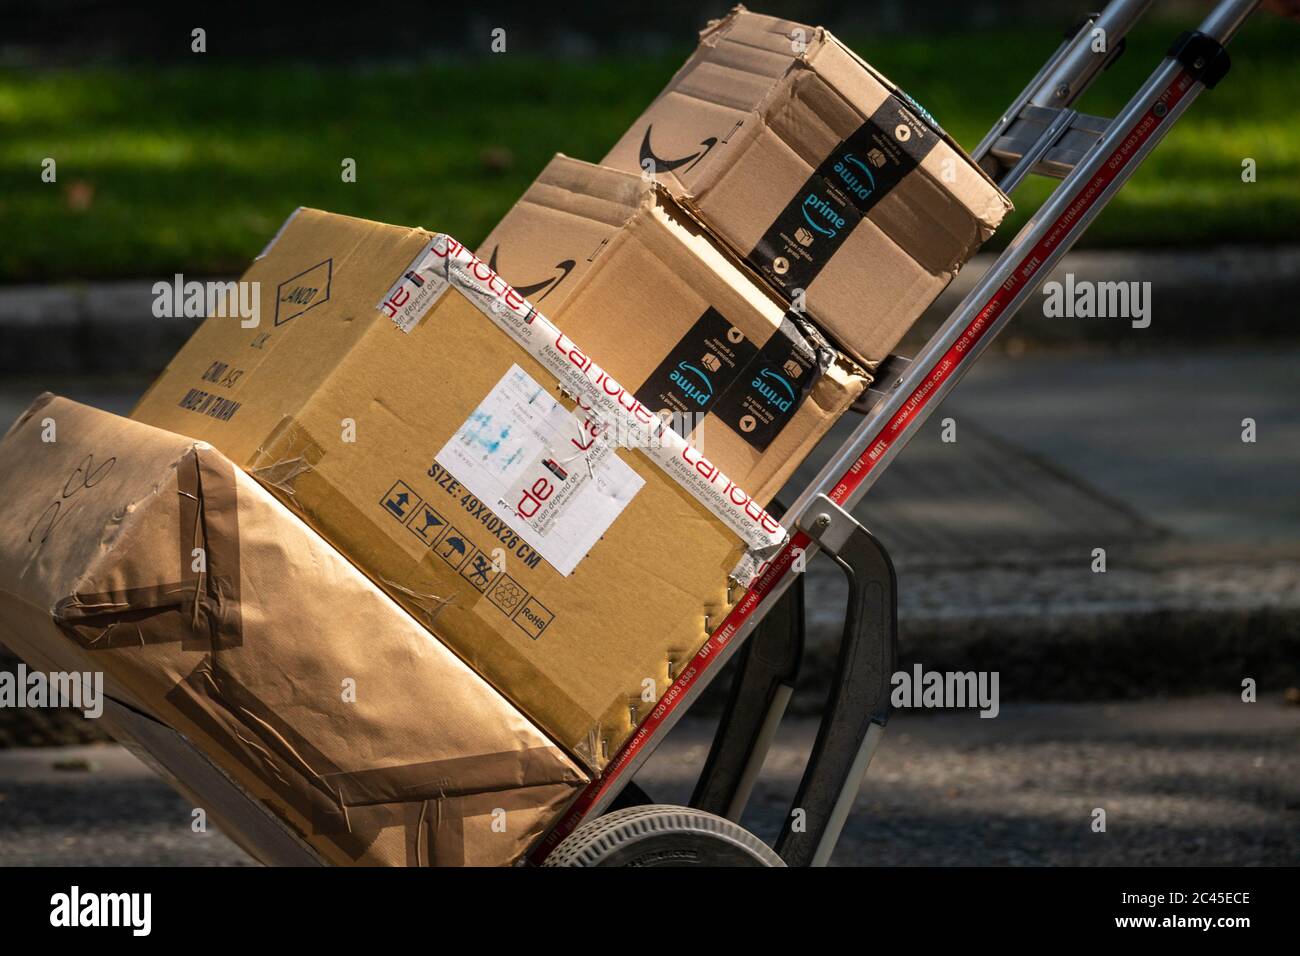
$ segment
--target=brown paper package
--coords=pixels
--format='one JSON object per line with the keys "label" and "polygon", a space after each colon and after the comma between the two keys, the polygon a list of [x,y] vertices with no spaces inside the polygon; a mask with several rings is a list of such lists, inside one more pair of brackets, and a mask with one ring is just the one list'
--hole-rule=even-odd
{"label": "brown paper package", "polygon": [[[208,445],[46,394],[32,404],[0,446],[0,640],[38,669],[104,672],[113,730],[122,727],[163,766],[198,762],[185,783],[203,779],[203,757],[246,798],[247,806],[199,804],[258,858],[268,843],[249,838],[248,812],[259,805],[324,863],[374,865],[506,865],[519,860],[588,779],[556,744],[266,491]],[[179,753],[183,741],[203,756]]]}

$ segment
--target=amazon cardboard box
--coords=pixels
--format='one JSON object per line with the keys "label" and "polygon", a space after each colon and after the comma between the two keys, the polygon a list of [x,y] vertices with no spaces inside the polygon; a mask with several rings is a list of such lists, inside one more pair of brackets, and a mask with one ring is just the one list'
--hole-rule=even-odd
{"label": "amazon cardboard box", "polygon": [[[209,442],[268,487],[544,730],[593,770],[603,765],[700,647],[729,604],[728,576],[747,549],[735,521],[763,521],[770,537],[777,525],[706,459],[681,448],[657,464],[665,449],[618,446],[593,414],[560,397],[559,381],[589,409],[607,399],[646,412],[609,378],[587,381],[597,367],[570,338],[559,335],[512,289],[459,246],[459,283],[449,283],[450,241],[429,233],[301,208],[242,279],[259,285],[260,325],[246,329],[238,318],[209,317],[132,412],[136,419]],[[565,369],[543,363],[511,336],[538,335]],[[728,524],[701,500],[719,502]]]}
{"label": "amazon cardboard box", "polygon": [[588,779],[560,747],[265,490],[209,445],[47,394],[36,400],[0,444],[0,641],[44,673],[103,673],[106,726],[143,753],[259,861],[379,865],[512,864],[546,831]]}
{"label": "amazon cardboard box", "polygon": [[703,29],[699,48],[603,160],[604,165],[653,175],[789,300],[803,290],[808,314],[845,349],[865,364],[881,361],[1012,207],[1008,199],[922,108],[825,30],[737,9]]}
{"label": "amazon cardboard box", "polygon": [[506,280],[532,299],[551,321],[591,353],[648,407],[673,418],[698,448],[759,501],[767,504],[835,421],[863,391],[870,379],[861,367],[839,355],[809,323],[784,308],[776,296],[729,255],[661,189],[643,176],[556,156],[478,250]]}

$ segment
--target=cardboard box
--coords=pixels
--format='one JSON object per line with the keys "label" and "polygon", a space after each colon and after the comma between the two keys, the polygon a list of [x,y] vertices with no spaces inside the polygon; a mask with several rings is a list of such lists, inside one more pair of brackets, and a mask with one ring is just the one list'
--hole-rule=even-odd
{"label": "cardboard box", "polygon": [[641,176],[556,156],[478,250],[505,279],[534,299],[548,318],[588,350],[647,406],[676,418],[697,447],[758,500],[767,504],[835,421],[865,389],[870,377],[855,363],[842,358],[806,321],[786,312],[775,295],[728,254],[660,188]]}
{"label": "cardboard box", "polygon": [[630,171],[649,171],[788,299],[803,289],[808,313],[848,352],[867,364],[882,360],[1012,207],[1008,199],[922,108],[825,30],[737,9],[702,30],[700,47],[603,160],[603,164]]}
{"label": "cardboard box", "polygon": [[[749,543],[779,541],[777,524],[703,458],[684,452],[656,465],[650,452],[596,440],[591,417],[570,415],[573,401],[556,402],[560,380],[573,395],[640,408],[606,378],[598,386],[582,378],[598,368],[567,338],[562,368],[545,365],[502,328],[508,319],[518,336],[550,327],[480,261],[474,269],[485,281],[451,288],[438,273],[437,241],[427,232],[304,209],[295,214],[243,280],[260,283],[262,327],[245,330],[235,318],[210,317],[138,404],[133,417],[210,442],[270,488],[549,734],[594,770],[603,765],[700,647],[730,605],[728,576],[747,549],[735,522],[765,523]],[[700,500],[725,492],[731,511],[710,511]]]}
{"label": "cardboard box", "polygon": [[45,394],[27,410],[0,445],[0,641],[44,671],[103,672],[110,724],[188,789],[197,803],[259,859],[283,862],[296,843],[311,848],[300,855],[340,864],[512,864],[543,834],[588,778],[556,744],[261,487],[209,445]]}

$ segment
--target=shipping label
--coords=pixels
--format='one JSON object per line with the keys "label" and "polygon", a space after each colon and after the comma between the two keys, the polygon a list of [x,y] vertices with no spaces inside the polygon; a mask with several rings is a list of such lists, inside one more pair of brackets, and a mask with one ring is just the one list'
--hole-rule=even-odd
{"label": "shipping label", "polygon": [[519,535],[561,574],[568,576],[643,486],[644,480],[618,458],[613,446],[600,438],[597,430],[569,411],[515,364],[435,457],[439,465],[453,473],[470,492],[502,513],[514,516]]}

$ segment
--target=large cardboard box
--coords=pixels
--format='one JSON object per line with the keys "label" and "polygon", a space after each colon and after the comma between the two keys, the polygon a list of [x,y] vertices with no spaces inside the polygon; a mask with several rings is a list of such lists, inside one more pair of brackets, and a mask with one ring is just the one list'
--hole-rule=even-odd
{"label": "large cardboard box", "polygon": [[[426,232],[302,209],[243,278],[260,284],[262,327],[247,330],[234,318],[209,317],[138,404],[133,417],[210,442],[264,483],[546,731],[593,770],[601,767],[685,666],[730,605],[729,575],[748,548],[780,541],[777,524],[705,458],[677,444],[655,449],[625,447],[594,410],[573,415],[574,401],[561,396],[560,383],[587,406],[653,417],[506,284],[458,245],[460,284],[449,284],[450,241]],[[535,335],[554,365],[545,365],[511,336]]]}
{"label": "large cardboard box", "polygon": [[704,29],[699,48],[602,161],[605,165],[653,174],[788,299],[803,289],[808,313],[846,350],[866,363],[881,361],[1011,208],[1009,200],[922,108],[825,30],[737,9]]}
{"label": "large cardboard box", "polygon": [[779,304],[776,296],[729,255],[661,189],[643,176],[556,156],[478,250],[505,279],[530,294],[549,319],[588,350],[648,407],[675,416],[696,446],[759,501],[768,502],[837,419],[865,389],[870,376],[827,344],[811,325]]}
{"label": "large cardboard box", "polygon": [[311,848],[300,855],[340,864],[513,864],[547,830],[588,778],[559,747],[324,541],[218,451],[190,439],[46,394],[33,403],[0,444],[0,641],[44,672],[103,672],[109,730],[125,734],[256,858],[281,863],[295,843]]}

